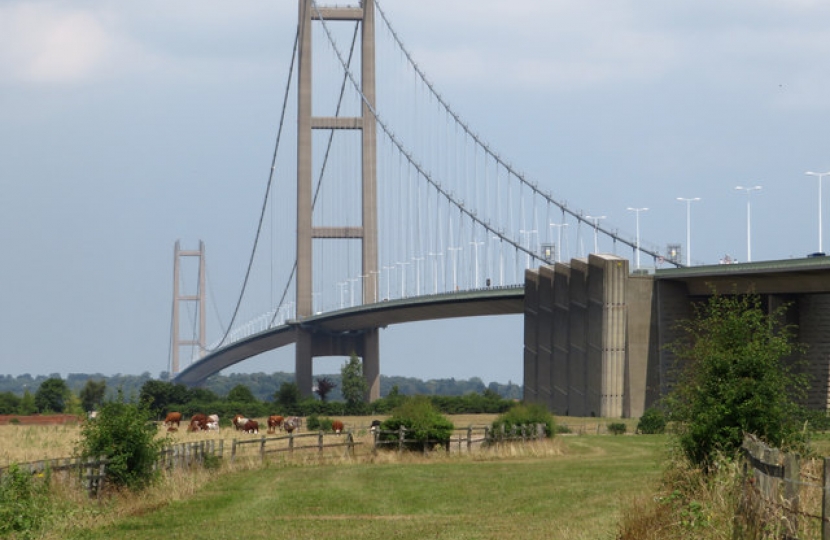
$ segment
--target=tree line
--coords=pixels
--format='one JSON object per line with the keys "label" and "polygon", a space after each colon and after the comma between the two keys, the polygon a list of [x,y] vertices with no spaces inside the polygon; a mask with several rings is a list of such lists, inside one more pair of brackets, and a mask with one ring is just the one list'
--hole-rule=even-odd
{"label": "tree line", "polygon": [[303,398],[292,373],[217,375],[210,377],[204,386],[191,388],[169,381],[166,372],[157,379],[146,373],[139,376],[113,376],[71,374],[64,380],[58,373],[48,377],[0,376],[0,414],[85,413],[96,409],[107,400],[113,400],[118,395],[146,403],[156,416],[162,416],[172,409],[187,415],[207,411],[228,418],[240,412],[252,417],[265,416],[275,413],[303,416],[313,415],[382,414],[397,406],[405,396],[428,395],[438,409],[447,413],[500,412],[507,409],[513,401],[521,398],[521,387],[510,382],[506,385],[492,382],[487,386],[477,377],[467,380],[445,379],[423,381],[415,378],[381,376],[381,399],[371,404],[363,403],[366,390],[360,359],[352,355],[338,374],[322,375],[315,378],[314,396]]}

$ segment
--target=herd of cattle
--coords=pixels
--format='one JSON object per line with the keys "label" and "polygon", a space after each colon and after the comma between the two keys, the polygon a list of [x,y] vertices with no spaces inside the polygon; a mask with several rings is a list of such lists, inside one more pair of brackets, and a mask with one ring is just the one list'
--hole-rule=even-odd
{"label": "herd of cattle", "polygon": [[[219,415],[206,415],[202,413],[196,413],[191,418],[187,426],[187,431],[191,432],[204,431],[219,431]],[[277,429],[290,433],[302,426],[302,418],[298,417],[285,418],[278,415],[270,415],[267,420],[268,434],[275,433]],[[237,414],[232,420],[232,424],[236,430],[248,433],[259,433],[259,421]],[[166,417],[164,423],[168,431],[177,431],[183,419],[181,412],[169,412]],[[342,431],[342,422],[334,421],[339,424]]]}
{"label": "herd of cattle", "polygon": [[[278,430],[291,433],[299,429],[302,425],[302,418],[296,416],[285,418],[279,415],[270,415],[267,420],[267,434],[273,434]],[[188,432],[207,431],[219,431],[219,415],[206,415],[202,413],[197,413],[192,416],[187,428]],[[232,420],[232,424],[237,431],[254,434],[259,433],[259,421],[247,418],[240,414],[236,414]],[[168,431],[177,431],[182,421],[182,414],[178,412],[169,412],[166,417],[164,423]],[[339,435],[344,429],[343,421],[335,420],[332,423],[332,430]],[[372,422],[372,431],[380,427],[380,422],[376,420]]]}

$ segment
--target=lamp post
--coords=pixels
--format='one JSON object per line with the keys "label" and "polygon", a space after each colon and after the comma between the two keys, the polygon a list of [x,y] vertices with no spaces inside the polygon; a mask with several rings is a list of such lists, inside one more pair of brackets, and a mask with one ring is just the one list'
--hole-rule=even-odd
{"label": "lamp post", "polygon": [[459,245],[459,247],[448,247],[447,249],[451,252],[453,260],[453,290],[456,291],[458,290],[457,275],[457,256],[459,255],[456,253],[462,249]]}
{"label": "lamp post", "polygon": [[690,210],[691,202],[701,201],[701,198],[697,197],[693,198],[689,198],[677,197],[677,201],[685,202],[687,207],[686,226],[686,266],[691,266],[691,245]]}
{"label": "lamp post", "polygon": [[474,252],[474,284],[473,289],[477,289],[479,286],[479,269],[478,250],[478,246],[485,244],[483,241],[470,241],[469,243],[473,246]]}
{"label": "lamp post", "polygon": [[636,267],[639,271],[640,267],[640,238],[639,217],[640,213],[649,209],[647,208],[638,208],[628,207],[627,210],[635,212],[636,218]]}
{"label": "lamp post", "polygon": [[562,228],[568,226],[568,223],[554,223],[552,222],[548,224],[551,228],[556,227],[557,229],[557,234],[556,257],[555,256],[556,262],[561,262],[561,255],[562,249],[561,244],[562,246],[561,238]]}
{"label": "lamp post", "polygon": [[830,175],[830,172],[819,173],[810,171],[808,171],[804,174],[818,177],[818,231],[819,247],[818,252],[823,254],[822,233],[822,180],[824,176]]}
{"label": "lamp post", "polygon": [[602,219],[606,219],[606,216],[584,216],[588,219],[593,221],[594,229],[594,253],[598,253],[598,222]]}
{"label": "lamp post", "polygon": [[751,216],[750,195],[752,191],[761,190],[763,187],[755,185],[757,186],[746,187],[742,186],[736,186],[735,190],[745,191],[747,195],[747,262],[751,262]]}

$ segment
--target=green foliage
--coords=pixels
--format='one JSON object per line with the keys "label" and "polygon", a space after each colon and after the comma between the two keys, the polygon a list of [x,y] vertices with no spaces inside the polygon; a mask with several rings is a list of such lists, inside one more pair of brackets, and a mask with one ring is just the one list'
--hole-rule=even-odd
{"label": "green foliage", "polygon": [[503,429],[507,434],[516,426],[541,424],[545,424],[545,433],[548,438],[553,437],[556,431],[555,426],[555,420],[552,414],[543,406],[539,404],[528,404],[520,403],[515,405],[495,419],[492,424],[493,432],[499,432]]}
{"label": "green foliage", "polygon": [[369,388],[364,376],[362,364],[360,359],[356,354],[352,353],[348,362],[341,367],[341,390],[349,410],[359,410],[366,400]]}
{"label": "green foliage", "polygon": [[[453,423],[436,410],[429,399],[425,396],[416,396],[405,401],[397,408],[393,412],[392,416],[381,424],[381,431],[397,431],[402,427],[406,429],[406,438],[417,442],[406,443],[406,447],[411,450],[421,450],[428,445],[447,445],[452,435],[454,427]],[[380,433],[380,440],[396,440],[398,436],[393,433]]]}
{"label": "green foliage", "polygon": [[248,387],[240,384],[231,389],[227,396],[227,401],[246,403],[255,403],[257,399]]}
{"label": "green foliage", "polygon": [[156,417],[163,417],[169,412],[174,411],[174,406],[186,403],[191,400],[191,394],[189,390],[185,385],[156,380],[148,380],[141,387],[139,395],[140,402],[146,404]]}
{"label": "green foliage", "polygon": [[306,418],[306,428],[310,431],[332,431],[332,427],[333,419],[326,417],[320,417],[316,414],[312,414]]}
{"label": "green foliage", "polygon": [[622,435],[626,433],[627,427],[625,423],[619,422],[612,422],[607,425],[608,432],[614,435]]}
{"label": "green foliage", "polygon": [[21,538],[29,538],[33,532],[41,529],[46,522],[51,513],[51,506],[48,495],[48,476],[38,478],[13,463],[8,470],[0,477],[0,537],[6,537],[14,533],[21,533]]}
{"label": "green foliage", "polygon": [[297,384],[293,382],[284,382],[274,396],[277,405],[288,412],[294,411],[302,396],[299,388]]}
{"label": "green foliage", "polygon": [[106,392],[106,383],[104,380],[96,381],[88,379],[79,394],[82,408],[86,413],[97,409],[103,403]]}
{"label": "green foliage", "polygon": [[683,366],[676,385],[666,401],[671,419],[677,422],[680,447],[691,462],[706,468],[717,452],[732,454],[740,448],[744,432],[754,433],[773,446],[782,447],[798,444],[802,439],[799,420],[803,415],[797,401],[802,398],[807,383],[805,377],[796,374],[786,360],[797,355],[799,350],[793,343],[794,328],[782,324],[787,306],[783,306],[767,315],[758,294],[728,296],[713,295],[707,303],[697,306],[695,316],[681,326],[687,338],[671,345],[671,349]]}
{"label": "green foliage", "polygon": [[113,485],[138,490],[148,486],[157,476],[154,467],[165,441],[156,439],[157,428],[151,421],[152,414],[146,404],[142,403],[138,405],[124,402],[123,398],[105,403],[99,411],[97,419],[85,422],[82,426],[78,452],[84,458],[105,456],[110,460],[107,469],[107,481]]}
{"label": "green foliage", "polygon": [[18,414],[21,398],[10,392],[0,392],[0,414]]}
{"label": "green foliage", "polygon": [[33,394],[27,389],[26,389],[21,399],[19,407],[19,414],[24,415],[29,415],[37,413],[37,406],[35,402],[35,398]]}
{"label": "green foliage", "polygon": [[66,402],[69,397],[70,392],[65,382],[60,378],[49,378],[42,383],[36,392],[34,399],[38,412],[43,413],[51,412],[56,413],[61,413],[65,411],[66,407]]}
{"label": "green foliage", "polygon": [[666,427],[666,418],[664,412],[658,408],[652,407],[645,411],[639,420],[637,427],[637,432],[641,434],[664,434]]}

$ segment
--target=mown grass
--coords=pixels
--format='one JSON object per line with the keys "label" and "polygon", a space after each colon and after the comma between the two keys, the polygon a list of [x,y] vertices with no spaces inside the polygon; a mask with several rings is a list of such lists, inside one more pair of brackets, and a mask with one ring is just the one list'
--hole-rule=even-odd
{"label": "mown grass", "polygon": [[64,533],[61,537],[91,540],[107,538],[138,539],[214,538],[373,539],[474,538],[479,539],[614,538],[623,503],[634,495],[649,490],[660,473],[666,443],[662,436],[559,437],[552,448],[530,447],[523,451],[482,452],[457,455],[432,454],[430,458],[391,454],[372,459],[333,462],[303,467],[286,461],[216,477],[188,498],[171,502],[156,510],[121,519],[106,527]]}

